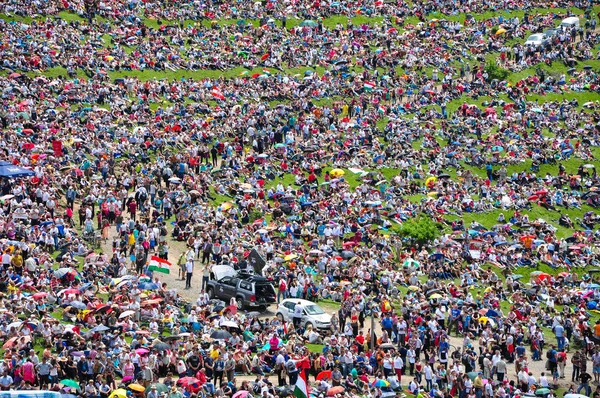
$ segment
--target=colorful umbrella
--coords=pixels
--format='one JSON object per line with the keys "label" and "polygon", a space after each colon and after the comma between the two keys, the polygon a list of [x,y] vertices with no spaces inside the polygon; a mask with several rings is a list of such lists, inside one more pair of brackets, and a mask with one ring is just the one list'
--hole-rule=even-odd
{"label": "colorful umbrella", "polygon": [[65,379],[60,381],[60,384],[62,384],[65,386],[77,389],[81,388],[80,387],[78,382],[74,380],[70,379]]}

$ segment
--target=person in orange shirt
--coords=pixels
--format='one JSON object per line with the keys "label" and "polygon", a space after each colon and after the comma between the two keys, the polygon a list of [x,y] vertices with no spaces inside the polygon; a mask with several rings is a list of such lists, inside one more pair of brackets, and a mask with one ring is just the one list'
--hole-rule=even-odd
{"label": "person in orange shirt", "polygon": [[594,328],[594,335],[596,339],[600,339],[600,320],[597,320],[593,328]]}

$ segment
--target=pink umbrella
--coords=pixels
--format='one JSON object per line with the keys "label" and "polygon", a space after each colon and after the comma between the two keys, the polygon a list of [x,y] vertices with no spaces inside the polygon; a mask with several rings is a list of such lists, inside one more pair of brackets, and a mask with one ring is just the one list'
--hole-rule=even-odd
{"label": "pink umbrella", "polygon": [[249,392],[250,391],[243,390],[241,390],[237,392],[231,397],[234,398],[246,398],[248,396]]}
{"label": "pink umbrella", "polygon": [[139,355],[144,355],[150,352],[148,351],[150,350],[143,348],[139,348],[134,351]]}

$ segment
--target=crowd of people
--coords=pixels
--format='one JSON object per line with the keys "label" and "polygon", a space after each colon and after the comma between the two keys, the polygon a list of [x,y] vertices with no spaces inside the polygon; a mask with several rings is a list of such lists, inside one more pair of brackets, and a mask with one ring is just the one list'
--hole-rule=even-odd
{"label": "crowd of people", "polygon": [[[0,180],[0,292],[1,390],[55,390],[68,397],[119,398],[290,396],[383,397],[405,395],[460,398],[583,395],[600,397],[600,340],[598,265],[600,182],[596,170],[599,140],[599,101],[597,8],[586,2],[328,2],[101,1],[10,1],[0,3],[0,95],[1,176],[7,163],[33,175]],[[300,298],[322,303],[333,318],[327,332],[245,308],[213,299],[204,288],[216,265],[262,273],[276,288],[278,300]],[[573,13],[572,6],[582,10],[579,27],[556,30],[548,44],[536,47],[521,44],[528,34],[545,31]],[[249,261],[254,250],[266,263],[257,271]],[[373,23],[353,25],[356,15],[373,17]],[[330,26],[331,16],[346,16],[348,22]],[[500,16],[514,10],[525,10],[522,18]],[[565,11],[542,12],[532,5]]]}

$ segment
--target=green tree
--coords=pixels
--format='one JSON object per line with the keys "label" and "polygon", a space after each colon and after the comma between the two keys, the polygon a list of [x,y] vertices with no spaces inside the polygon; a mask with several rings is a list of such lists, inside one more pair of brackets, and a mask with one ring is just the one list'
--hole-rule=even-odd
{"label": "green tree", "polygon": [[414,219],[410,219],[402,224],[399,233],[403,238],[407,238],[416,243],[423,245],[437,238],[440,234],[440,224],[435,222],[429,217],[425,216],[420,216]]}
{"label": "green tree", "polygon": [[505,80],[510,75],[510,71],[500,67],[494,63],[488,62],[484,69],[488,76],[487,80],[489,81],[496,80],[501,81]]}

